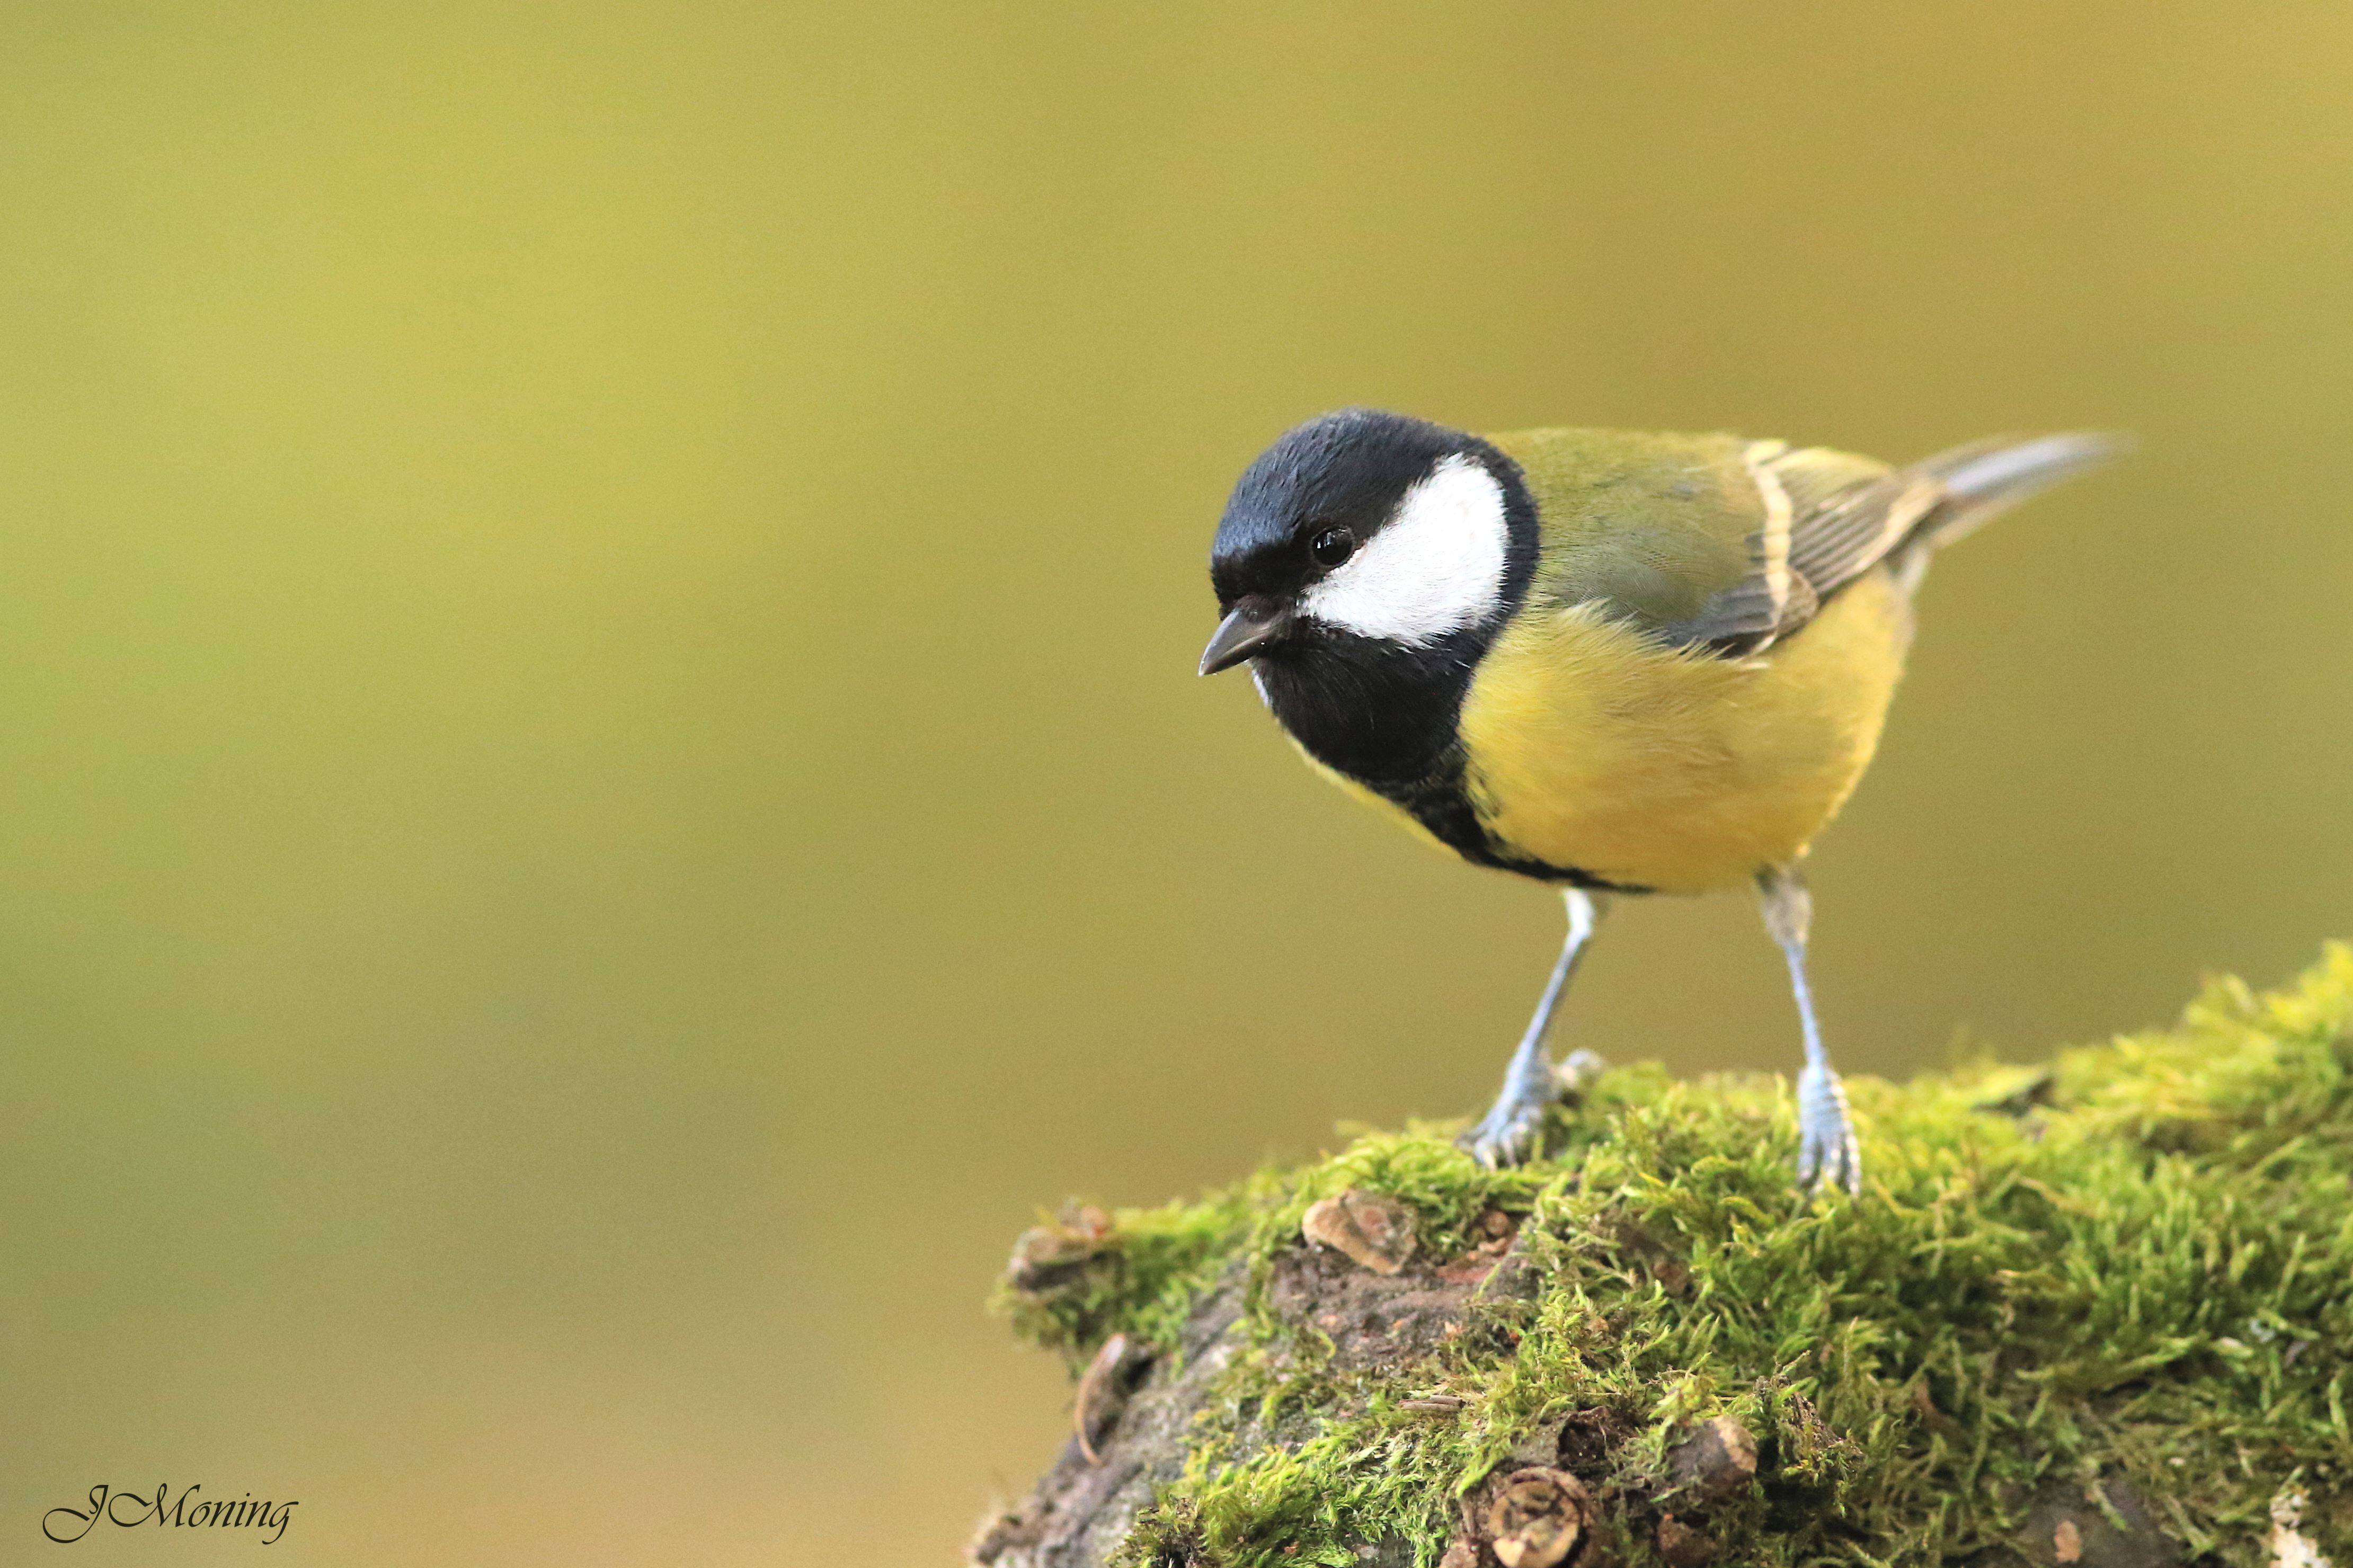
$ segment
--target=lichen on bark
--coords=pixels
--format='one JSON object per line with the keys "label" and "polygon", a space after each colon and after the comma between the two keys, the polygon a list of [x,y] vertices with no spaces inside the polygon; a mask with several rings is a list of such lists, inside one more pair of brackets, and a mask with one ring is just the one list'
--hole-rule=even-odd
{"label": "lichen on bark", "polygon": [[[2175,1027],[2064,1052],[2043,1068],[1982,1065],[1901,1084],[1852,1080],[1868,1173],[1855,1199],[1794,1191],[1795,1124],[1785,1084],[1767,1078],[1674,1081],[1649,1068],[1612,1069],[1553,1114],[1538,1162],[1492,1173],[1453,1148],[1451,1123],[1361,1136],[1335,1154],[1159,1210],[1073,1210],[1024,1236],[997,1299],[1022,1335],[1085,1371],[1092,1459],[1074,1440],[1029,1499],[986,1524],[973,1555],[992,1566],[1347,1564],[1626,1568],[1845,1563],[2259,1564],[2353,1555],[2353,949],[2336,947],[2296,984],[2266,994],[2216,981]],[[1411,1246],[1355,1246],[1387,1226]]]}

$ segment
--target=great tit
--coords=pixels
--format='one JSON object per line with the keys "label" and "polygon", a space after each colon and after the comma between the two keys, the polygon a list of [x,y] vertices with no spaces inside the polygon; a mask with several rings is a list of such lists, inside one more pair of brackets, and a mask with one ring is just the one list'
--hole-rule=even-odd
{"label": "great tit", "polygon": [[1911,598],[1934,552],[2021,500],[2110,457],[2119,443],[2091,433],[1980,441],[1901,468],[1843,452],[1736,437],[1549,427],[1483,437],[1393,413],[1348,408],[1286,432],[1242,474],[1219,523],[1209,564],[1222,618],[1199,664],[1205,676],[1249,660],[1259,694],[1310,763],[1342,787],[1467,861],[1562,886],[1569,934],[1493,1107],[1461,1142],[1491,1166],[1527,1159],[1558,1083],[1544,1043],[1556,1005],[1613,894],[1700,893],[1752,881],[1788,969],[1802,1030],[1798,1179],[1859,1190],[1862,1163],[1842,1087],[1822,1044],[1804,967],[1811,901],[1798,866],[1871,761],[1912,635]]}

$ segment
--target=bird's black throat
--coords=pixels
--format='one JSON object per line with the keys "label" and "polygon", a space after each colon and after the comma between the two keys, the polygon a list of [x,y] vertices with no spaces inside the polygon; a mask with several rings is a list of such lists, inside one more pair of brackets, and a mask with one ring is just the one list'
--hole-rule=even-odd
{"label": "bird's black throat", "polygon": [[1315,760],[1403,808],[1436,837],[1469,861],[1551,882],[1607,889],[1616,885],[1574,868],[1556,867],[1515,853],[1493,838],[1478,817],[1466,787],[1466,760],[1459,731],[1460,714],[1475,670],[1493,636],[1492,627],[1451,633],[1433,643],[1408,647],[1319,626],[1254,660],[1254,673],[1269,706],[1289,734]]}
{"label": "bird's black throat", "polygon": [[1392,798],[1437,774],[1461,772],[1458,719],[1473,671],[1488,638],[1477,629],[1451,633],[1432,644],[1410,647],[1324,626],[1306,626],[1254,661],[1254,674],[1271,710],[1284,727],[1317,761]]}

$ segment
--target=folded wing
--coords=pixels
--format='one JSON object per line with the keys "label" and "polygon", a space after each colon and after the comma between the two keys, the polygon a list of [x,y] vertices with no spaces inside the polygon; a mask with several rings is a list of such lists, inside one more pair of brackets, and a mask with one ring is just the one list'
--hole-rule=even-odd
{"label": "folded wing", "polygon": [[1749,568],[1740,580],[1715,593],[1690,617],[1655,628],[1669,642],[1735,657],[1757,653],[1802,627],[1838,590],[1885,562],[1908,587],[1918,580],[1931,553],[2040,490],[2097,465],[2123,449],[2124,442],[2105,434],[2069,433],[2021,440],[2003,437],[1970,444],[1899,469],[1852,455],[1819,447],[1793,448],[1780,441],[1751,441],[1741,455],[1760,500],[1764,519],[1747,541]]}

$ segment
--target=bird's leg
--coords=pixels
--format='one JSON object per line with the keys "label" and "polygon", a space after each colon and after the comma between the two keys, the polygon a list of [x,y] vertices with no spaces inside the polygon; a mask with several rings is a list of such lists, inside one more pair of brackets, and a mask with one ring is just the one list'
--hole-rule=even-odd
{"label": "bird's leg", "polygon": [[1552,1016],[1607,905],[1601,897],[1572,887],[1564,890],[1569,926],[1565,944],[1529,1025],[1508,1066],[1501,1095],[1481,1121],[1458,1140],[1460,1145],[1490,1168],[1522,1163],[1530,1155],[1546,1108],[1560,1095],[1560,1085],[1544,1046]]}
{"label": "bird's leg", "polygon": [[1793,866],[1761,870],[1757,879],[1766,926],[1785,954],[1801,1023],[1806,1062],[1798,1080],[1800,1143],[1798,1180],[1859,1192],[1861,1178],[1860,1153],[1842,1083],[1831,1067],[1820,1034],[1804,964],[1812,908],[1810,894],[1801,875]]}

